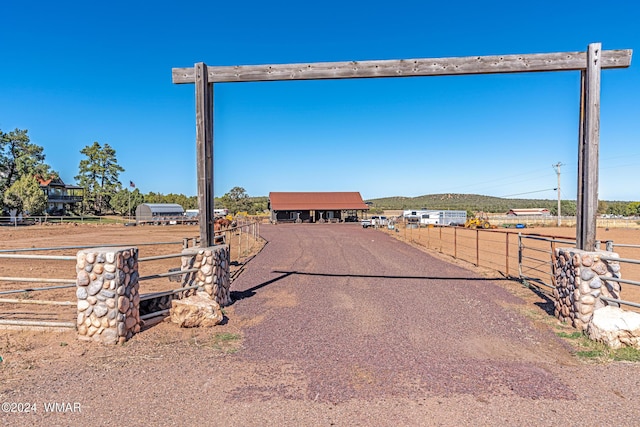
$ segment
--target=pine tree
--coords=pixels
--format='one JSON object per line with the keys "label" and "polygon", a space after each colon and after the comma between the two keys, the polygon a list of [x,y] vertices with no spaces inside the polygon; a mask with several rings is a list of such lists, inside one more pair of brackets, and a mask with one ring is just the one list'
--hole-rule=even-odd
{"label": "pine tree", "polygon": [[33,175],[23,175],[9,187],[4,194],[4,200],[5,206],[9,209],[15,209],[19,212],[23,212],[33,215],[40,215],[44,213],[47,205],[47,196],[40,188],[38,181]]}
{"label": "pine tree", "polygon": [[4,199],[4,193],[16,182],[23,176],[29,176],[32,178],[38,176],[47,179],[52,176],[57,176],[57,173],[51,170],[49,165],[44,162],[45,158],[43,147],[31,143],[27,130],[16,129],[6,134],[0,130],[0,196],[0,209]]}
{"label": "pine tree", "polygon": [[94,142],[91,146],[87,146],[80,151],[87,158],[80,161],[79,168],[79,173],[75,178],[79,185],[85,189],[85,203],[87,208],[97,214],[101,214],[110,208],[110,200],[122,187],[122,183],[118,180],[120,172],[124,172],[124,168],[117,164],[116,151],[108,144],[101,146],[98,142]]}

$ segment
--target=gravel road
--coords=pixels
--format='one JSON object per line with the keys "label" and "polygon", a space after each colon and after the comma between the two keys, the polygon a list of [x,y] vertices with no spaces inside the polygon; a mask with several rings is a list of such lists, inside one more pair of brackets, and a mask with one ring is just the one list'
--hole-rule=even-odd
{"label": "gravel road", "polygon": [[[501,277],[488,277],[434,257],[374,230],[364,230],[356,224],[264,225],[261,231],[268,243],[231,286],[236,302],[227,309],[228,323],[213,330],[184,331],[164,322],[141,333],[124,346],[104,347],[80,343],[67,336],[64,348],[51,348],[52,360],[37,360],[30,369],[15,370],[0,366],[0,400],[12,402],[80,402],[82,413],[0,414],[0,421],[16,425],[253,425],[427,425],[637,425],[640,415],[640,365],[627,363],[599,365],[580,364],[571,354],[569,348],[548,329],[534,324],[520,313],[525,302],[498,285]],[[219,351],[219,347],[210,344],[210,336],[218,330],[242,335],[239,351]]]}

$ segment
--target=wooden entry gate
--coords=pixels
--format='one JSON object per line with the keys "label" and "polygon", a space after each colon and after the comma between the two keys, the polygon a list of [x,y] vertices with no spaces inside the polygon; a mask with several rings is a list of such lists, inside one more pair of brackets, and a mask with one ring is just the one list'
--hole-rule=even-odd
{"label": "wooden entry gate", "polygon": [[587,52],[563,52],[540,54],[524,54],[422,59],[365,61],[237,66],[208,66],[201,62],[189,68],[172,68],[172,77],[175,84],[195,83],[196,103],[196,133],[198,202],[201,215],[200,226],[200,240],[203,247],[212,246],[214,237],[213,150],[213,83],[367,78],[463,75],[563,71],[577,71],[581,72],[578,162],[577,216],[577,248],[593,252],[596,242],[596,219],[598,200],[598,167],[600,123],[600,91],[601,69],[630,67],[632,50],[601,50],[601,43],[588,44]]}

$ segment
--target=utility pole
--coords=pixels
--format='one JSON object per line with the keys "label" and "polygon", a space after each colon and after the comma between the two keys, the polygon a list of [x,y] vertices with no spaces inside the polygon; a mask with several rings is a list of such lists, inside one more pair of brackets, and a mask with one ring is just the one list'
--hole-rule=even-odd
{"label": "utility pole", "polygon": [[562,163],[558,162],[557,164],[551,166],[556,170],[557,176],[557,226],[560,227],[561,225],[561,179],[560,181],[561,169]]}

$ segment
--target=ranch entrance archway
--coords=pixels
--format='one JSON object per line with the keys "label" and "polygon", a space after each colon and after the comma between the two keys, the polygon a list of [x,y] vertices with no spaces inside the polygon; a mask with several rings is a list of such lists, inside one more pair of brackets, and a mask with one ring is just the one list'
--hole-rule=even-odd
{"label": "ranch entrance archway", "polygon": [[598,171],[600,116],[600,92],[601,70],[611,68],[626,68],[630,66],[632,50],[601,50],[601,43],[588,44],[587,52],[562,52],[542,54],[528,54],[422,59],[392,60],[238,66],[208,66],[203,63],[197,63],[191,68],[172,68],[172,77],[175,84],[195,83],[196,107],[197,186],[200,215],[200,240],[203,247],[210,246],[214,241],[213,146],[213,92],[215,83],[305,80],[462,75],[564,71],[581,71],[579,124],[577,210],[577,248],[593,252],[596,241],[596,220],[598,200]]}

